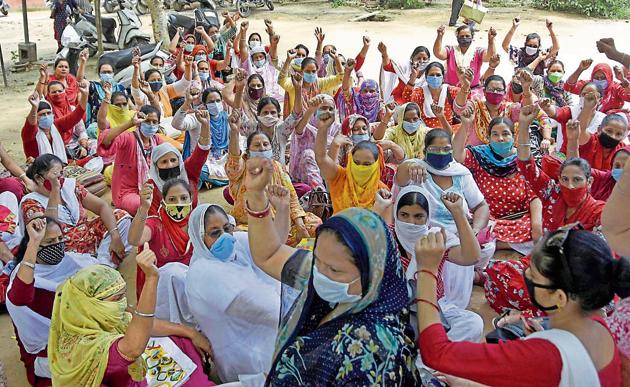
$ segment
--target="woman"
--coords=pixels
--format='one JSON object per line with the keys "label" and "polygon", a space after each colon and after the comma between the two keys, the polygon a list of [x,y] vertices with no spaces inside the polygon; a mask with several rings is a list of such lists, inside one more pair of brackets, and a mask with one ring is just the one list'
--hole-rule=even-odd
{"label": "woman", "polygon": [[80,270],[58,288],[52,312],[49,345],[50,368],[55,384],[93,387],[106,386],[147,386],[147,378],[154,383],[169,376],[172,382],[178,382],[177,373],[164,375],[164,370],[154,364],[169,364],[174,370],[173,361],[183,369],[188,377],[187,384],[197,386],[215,386],[203,372],[201,353],[204,358],[209,357],[211,346],[207,339],[195,329],[154,318],[156,291],[159,273],[155,265],[156,258],[152,251],[146,250],[136,256],[137,265],[148,278],[135,310],[128,307],[126,296],[126,284],[119,272],[106,266],[98,265]]}
{"label": "woman", "polygon": [[418,70],[412,69],[409,83],[405,86],[402,97],[405,102],[412,102],[421,107],[421,120],[430,128],[441,128],[444,126],[437,115],[433,112],[432,105],[436,105],[442,108],[443,115],[452,127],[460,122],[453,116],[453,102],[459,90],[458,88],[444,83],[445,70],[443,66],[440,62],[430,62],[422,73],[427,83],[415,88],[415,81],[419,74]]}
{"label": "woman", "polygon": [[[428,49],[423,46],[417,46],[413,51],[408,61],[399,63],[390,59],[388,54],[386,45],[380,41],[378,48],[382,59],[380,79],[383,100],[386,104],[394,101],[399,104],[404,103],[402,95],[406,84],[411,83],[410,79],[413,68],[417,68],[421,74],[429,62],[431,55]],[[422,77],[414,80],[413,85],[420,87],[424,81]]]}
{"label": "woman", "polygon": [[490,214],[494,220],[493,233],[497,241],[497,249],[513,249],[524,255],[530,254],[534,242],[542,236],[542,208],[540,200],[518,172],[516,150],[514,146],[514,125],[509,118],[501,117],[494,118],[489,125],[490,141],[488,145],[466,146],[469,129],[473,124],[474,116],[469,112],[462,114],[463,128],[455,136],[453,140],[454,159],[469,169],[489,206]]}
{"label": "woman", "polygon": [[75,0],[55,0],[52,4],[52,10],[50,18],[54,20],[53,26],[54,30],[54,37],[58,44],[58,48],[57,52],[61,51],[62,47],[61,40],[63,32],[68,23],[68,19],[72,18],[77,11],[78,13],[78,6]]}
{"label": "woman", "polygon": [[[254,261],[263,271],[284,284],[282,318],[271,369],[267,377],[267,386],[298,386],[307,382],[316,385],[418,385],[414,362],[416,351],[410,338],[412,334],[407,307],[409,301],[401,261],[390,233],[378,215],[364,209],[353,208],[345,210],[330,218],[319,229],[313,253],[288,247],[282,243],[286,236],[286,228],[282,227],[283,217],[277,217],[275,225],[270,216],[272,205],[278,212],[288,214],[289,194],[285,188],[275,186],[269,187],[269,198],[264,191],[271,182],[272,168],[268,160],[252,159],[247,166],[248,207],[250,231],[248,236]],[[284,306],[293,305],[285,313]]]}
{"label": "woman", "polygon": [[[458,27],[455,32],[457,38],[458,46],[447,46],[443,47],[442,42],[445,30],[445,26],[440,26],[437,31],[437,36],[433,48],[433,52],[437,59],[442,60],[447,62],[447,68],[445,82],[452,86],[460,86],[461,79],[458,75],[458,68],[470,68],[473,73],[473,77],[468,89],[480,89],[480,80],[482,63],[489,61],[495,54],[495,39],[497,34],[496,30],[492,27],[488,30],[488,45],[487,50],[480,48],[472,49],[471,46],[474,36],[474,32],[470,26],[464,24]],[[480,94],[476,91],[475,94]]]}
{"label": "woman", "polygon": [[[106,61],[100,61],[97,68],[98,80],[94,81],[90,81],[88,103],[86,121],[86,125],[96,122],[99,109],[102,101],[106,96],[107,94],[104,89],[107,83],[110,85],[112,94],[117,92],[126,93],[124,85],[116,82],[114,79],[114,70],[112,64]],[[84,56],[80,56],[80,60],[88,60]],[[124,105],[119,108],[123,109]],[[78,79],[80,82],[82,79]]]}
{"label": "woman", "polygon": [[290,221],[291,229],[290,244],[296,244],[305,238],[310,238],[314,233],[315,227],[320,224],[321,220],[312,214],[305,213],[300,204],[296,193],[289,176],[278,162],[272,159],[271,139],[263,132],[255,132],[247,137],[245,153],[241,155],[238,138],[238,133],[240,125],[238,113],[234,113],[230,118],[230,150],[225,169],[230,181],[229,192],[234,201],[232,214],[239,224],[247,224],[246,202],[245,167],[247,160],[254,158],[263,158],[271,160],[273,168],[273,176],[274,184],[282,185],[291,191],[291,208]]}
{"label": "woman", "polygon": [[376,127],[373,133],[374,139],[378,141],[382,139],[393,142],[402,147],[405,153],[406,158],[422,158],[425,146],[424,141],[425,136],[429,129],[425,126],[421,118],[421,109],[415,102],[409,102],[398,107],[395,120],[396,126],[388,128],[384,125],[380,125]]}
{"label": "woman", "polygon": [[[192,246],[189,240],[188,233],[189,215],[195,206],[192,200],[191,187],[186,180],[179,178],[173,178],[164,183],[160,194],[159,206],[155,214],[150,216],[150,207],[155,187],[147,182],[141,192],[141,204],[131,224],[129,231],[129,244],[140,248],[147,242],[150,249],[156,252],[157,261],[155,265],[159,268],[171,262],[178,262],[189,265],[192,254]],[[139,295],[145,280],[144,273],[137,271],[137,290]]]}
{"label": "woman", "polygon": [[280,283],[266,274],[255,265],[250,254],[247,233],[241,232],[233,233],[233,229],[224,210],[218,205],[203,204],[194,210],[190,218],[191,227],[188,232],[194,252],[186,278],[186,294],[193,316],[212,343],[218,374],[222,381],[231,382],[239,380],[239,375],[254,375],[269,371],[271,364],[280,314]]}
{"label": "woman", "polygon": [[[511,61],[517,69],[529,66],[533,62],[538,58],[541,51],[541,38],[539,34],[535,33],[531,33],[526,35],[524,47],[517,47],[510,44],[513,36],[520,24],[520,17],[515,17],[512,22],[512,26],[506,35],[502,43],[502,48],[507,53]],[[548,57],[554,57],[560,49],[558,40],[553,29],[553,23],[547,19],[546,24],[552,42],[552,46],[547,52]],[[533,69],[534,75],[542,75],[546,66],[543,60]]]}
{"label": "woman", "polygon": [[70,73],[70,65],[68,60],[64,58],[57,58],[54,64],[54,73],[49,75],[47,69],[47,65],[43,65],[40,69],[40,76],[38,84],[36,88],[40,95],[47,96],[48,91],[47,88],[48,84],[53,81],[57,81],[62,83],[65,89],[68,103],[73,106],[77,106],[79,102],[77,98],[79,94],[79,83],[76,77]]}
{"label": "woman", "polygon": [[58,285],[84,267],[97,264],[96,260],[87,255],[70,255],[65,252],[62,226],[53,218],[41,216],[31,220],[26,226],[26,232],[20,244],[16,257],[18,264],[11,274],[7,296],[6,305],[15,329],[21,359],[25,365],[28,382],[33,386],[50,386],[51,384],[47,350],[55,292]]}
{"label": "woman", "polygon": [[342,167],[333,159],[329,155],[327,151],[327,141],[328,133],[335,117],[329,112],[320,112],[318,116],[318,124],[315,148],[315,156],[322,176],[325,180],[329,190],[333,208],[333,214],[351,207],[372,208],[376,193],[379,189],[388,187],[380,179],[384,163],[382,151],[377,145],[368,141],[363,141],[356,144],[348,157],[347,168]]}
{"label": "woman", "polygon": [[602,63],[598,64],[593,68],[591,76],[589,80],[578,80],[581,74],[592,65],[592,59],[588,59],[581,61],[577,69],[569,77],[564,85],[564,89],[569,92],[575,94],[580,94],[584,86],[589,83],[595,84],[602,98],[597,107],[598,111],[606,113],[611,110],[622,109],[625,102],[630,102],[630,90],[628,87],[624,88],[619,82],[614,79],[613,72],[609,64]]}
{"label": "woman", "polygon": [[614,156],[618,150],[626,147],[629,129],[628,118],[624,113],[609,113],[602,121],[597,133],[590,133],[586,130],[580,130],[579,143],[579,152],[589,163],[593,168],[603,170],[611,170]]}
{"label": "woman", "polygon": [[250,78],[255,74],[261,78],[263,84],[267,86],[266,93],[280,102],[284,100],[284,92],[277,82],[278,76],[278,71],[272,62],[272,58],[277,58],[277,48],[279,40],[279,36],[270,36],[270,45],[267,52],[266,48],[261,43],[260,36],[256,32],[250,35],[248,44],[244,43],[247,32],[248,24],[245,20],[241,25],[241,37],[239,41],[239,57],[241,61],[240,66]]}
{"label": "woman", "polygon": [[543,79],[544,85],[543,89],[544,91],[544,98],[549,98],[552,100],[553,104],[559,107],[569,106],[573,105],[573,100],[571,94],[564,89],[565,82],[562,80],[565,74],[565,68],[564,63],[558,60],[553,60],[546,69],[546,75]]}
{"label": "woman", "polygon": [[[592,168],[591,172],[593,177],[593,183],[591,187],[591,193],[596,200],[607,201],[611,194],[616,184],[621,178],[623,174],[623,169],[630,157],[630,146],[626,145],[625,147],[619,149],[613,154],[612,163],[612,169],[608,171],[604,171]],[[579,153],[577,153],[577,157],[579,157]]]}
{"label": "woman", "polygon": [[[436,286],[435,275],[445,250],[443,237],[439,234],[431,234],[416,245],[416,256],[421,269],[420,284],[417,289],[418,323],[420,331],[419,346],[423,360],[431,368],[476,382],[494,386],[513,386],[516,380],[524,385],[546,386],[583,385],[622,386],[621,357],[610,332],[601,317],[596,317],[597,311],[609,303],[615,294],[628,297],[630,265],[626,259],[615,261],[604,239],[587,231],[571,231],[567,228],[546,235],[536,247],[531,265],[523,274],[529,295],[534,303],[547,311],[551,329],[530,334],[527,339],[504,342],[500,344],[450,343],[440,323],[436,302]],[[536,323],[529,319],[528,325],[536,327]],[[513,367],[516,361],[520,367]],[[537,329],[529,328],[529,332]]]}
{"label": "woman", "polygon": [[[63,232],[67,239],[65,245],[66,251],[96,255],[99,261],[105,264],[116,264],[123,260],[130,249],[127,243],[127,234],[131,220],[128,213],[119,209],[114,210],[102,199],[90,193],[74,179],[63,177],[61,160],[54,155],[46,154],[37,158],[26,172],[28,177],[35,182],[37,188],[23,198],[20,204],[20,214],[23,224],[27,223],[33,218],[43,214],[58,219]],[[87,210],[99,216],[89,220]]]}
{"label": "woman", "polygon": [[342,90],[347,108],[345,116],[352,114],[358,114],[368,119],[370,123],[377,122],[381,120],[383,113],[383,108],[379,91],[378,83],[374,80],[369,79],[362,82],[357,91],[352,85],[351,75],[355,65],[354,59],[349,59],[346,64],[342,85]]}

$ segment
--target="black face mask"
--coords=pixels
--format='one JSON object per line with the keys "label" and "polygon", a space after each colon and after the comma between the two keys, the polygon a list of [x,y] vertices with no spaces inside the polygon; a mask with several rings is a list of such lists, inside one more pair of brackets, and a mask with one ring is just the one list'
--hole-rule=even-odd
{"label": "black face mask", "polygon": [[542,311],[547,311],[556,310],[560,307],[556,306],[546,307],[538,303],[535,297],[535,288],[537,287],[547,289],[557,289],[551,286],[545,285],[536,284],[530,279],[525,275],[525,272],[523,272],[523,276],[528,292],[532,304]]}
{"label": "black face mask", "polygon": [[611,149],[615,148],[620,142],[620,140],[615,139],[610,136],[605,132],[601,131],[599,135],[599,142],[604,148]]}
{"label": "black face mask", "polygon": [[511,89],[513,94],[519,94],[523,93],[523,89],[522,85],[518,84],[513,82],[511,85]]}
{"label": "black face mask", "polygon": [[180,166],[175,166],[175,167],[164,169],[158,169],[158,174],[160,178],[164,181],[166,181],[170,179],[179,177],[180,173]]}
{"label": "black face mask", "polygon": [[459,45],[463,47],[469,47],[472,42],[472,37],[458,37],[457,40]]}
{"label": "black face mask", "polygon": [[60,263],[63,259],[65,254],[65,245],[64,240],[60,242],[56,243],[45,246],[41,246],[40,250],[37,253],[37,258],[44,263],[50,265],[56,265]]}

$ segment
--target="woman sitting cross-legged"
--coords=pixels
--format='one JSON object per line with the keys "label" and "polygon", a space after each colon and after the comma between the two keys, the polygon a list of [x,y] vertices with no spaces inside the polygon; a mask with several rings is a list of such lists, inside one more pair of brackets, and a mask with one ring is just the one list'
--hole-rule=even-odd
{"label": "woman sitting cross-legged", "polygon": [[96,387],[105,386],[146,386],[145,376],[147,364],[142,356],[149,343],[153,341],[152,336],[172,336],[168,339],[160,339],[178,347],[181,352],[178,356],[162,346],[166,353],[161,360],[178,361],[179,356],[187,357],[194,364],[186,384],[192,386],[213,386],[203,371],[201,353],[204,358],[211,355],[211,346],[207,339],[195,329],[154,318],[157,285],[159,274],[154,253],[148,247],[135,258],[138,265],[147,278],[136,308],[132,311],[128,306],[126,296],[126,284],[119,272],[104,265],[92,266],[79,271],[58,288],[52,312],[48,353],[51,372],[56,385]]}

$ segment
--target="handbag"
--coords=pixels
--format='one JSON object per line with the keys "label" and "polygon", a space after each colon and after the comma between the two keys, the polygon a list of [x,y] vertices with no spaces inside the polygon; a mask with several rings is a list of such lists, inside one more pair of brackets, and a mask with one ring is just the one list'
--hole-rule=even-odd
{"label": "handbag", "polygon": [[460,11],[460,15],[459,16],[473,21],[477,23],[481,23],[485,16],[488,11],[488,9],[482,5],[475,2],[477,1],[465,0],[463,5]]}

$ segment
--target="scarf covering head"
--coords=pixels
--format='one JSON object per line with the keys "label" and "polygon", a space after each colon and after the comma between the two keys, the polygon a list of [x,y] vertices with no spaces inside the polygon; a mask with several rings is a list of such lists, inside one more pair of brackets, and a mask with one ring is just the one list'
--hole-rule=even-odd
{"label": "scarf covering head", "polygon": [[418,239],[414,238],[408,238],[405,232],[401,230],[401,223],[405,223],[398,219],[398,207],[401,199],[406,193],[416,192],[424,196],[428,204],[428,214],[426,223],[427,227],[427,233],[430,231],[440,231],[439,228],[431,229],[430,222],[431,217],[435,211],[431,198],[431,194],[424,188],[415,184],[411,184],[401,189],[396,198],[393,208],[395,224],[395,230],[397,238],[400,243],[405,250],[410,259],[410,263],[415,260],[415,245]]}
{"label": "scarf covering head", "polygon": [[[355,113],[359,114],[367,118],[369,122],[377,122],[380,109],[380,96],[378,84],[375,80],[368,79],[368,80],[363,81],[358,92],[352,89],[352,94],[354,109]],[[361,92],[367,88],[371,88],[377,90],[372,96],[363,95]]]}
{"label": "scarf covering head", "polygon": [[[352,130],[355,124],[358,120],[364,120],[367,125],[369,126],[369,122],[367,118],[359,114],[353,114],[348,116],[343,120],[341,130],[342,134],[346,136],[351,136],[352,134]],[[370,134],[371,136],[371,133],[367,133]]]}
{"label": "scarf covering head", "polygon": [[228,122],[228,114],[223,110],[218,116],[214,117],[210,116],[211,136],[211,153],[214,158],[220,158],[224,150],[227,150],[228,146],[229,137]]}
{"label": "scarf covering head", "polygon": [[[343,211],[328,219],[318,230],[333,230],[350,250],[361,273],[362,298],[355,303],[339,304],[332,310],[330,304],[319,297],[313,286],[312,274],[313,260],[311,254],[304,251],[298,253],[308,255],[301,261],[299,270],[308,277],[303,290],[283,320],[279,330],[273,364],[266,382],[266,386],[296,386],[309,384],[318,386],[343,385],[416,385],[414,364],[416,352],[410,329],[407,307],[409,300],[401,260],[391,234],[379,216],[368,210],[353,208]],[[324,324],[318,325],[324,316],[329,316]]]}
{"label": "scarf covering head", "polygon": [[64,87],[64,92],[57,94],[49,94],[46,98],[51,105],[54,116],[59,118],[65,116],[73,111],[73,108],[68,100],[67,95]]}
{"label": "scarf covering head", "polygon": [[379,154],[378,158],[375,162],[379,165],[368,181],[364,186],[360,186],[353,178],[351,172],[352,164],[354,163],[351,150],[348,154],[348,159],[345,170],[346,177],[345,184],[333,193],[331,192],[333,206],[336,211],[354,207],[371,208],[374,202],[376,192],[381,188],[387,188],[380,180],[381,171],[384,167],[383,156],[382,150],[379,146]]}
{"label": "scarf covering head", "polygon": [[180,153],[174,146],[169,143],[163,143],[156,146],[152,149],[151,157],[151,161],[149,169],[149,175],[150,179],[154,182],[159,191],[161,192],[163,187],[166,182],[160,178],[159,173],[159,168],[157,167],[157,163],[160,158],[169,153],[175,154],[179,160],[179,165],[180,173],[179,178],[189,182],[188,177],[186,171],[182,155]]}
{"label": "scarf covering head", "polygon": [[108,104],[107,107],[107,117],[106,117],[110,127],[111,128],[117,127],[129,122],[133,118],[135,111],[132,109],[126,108],[122,108],[112,104]]}
{"label": "scarf covering head", "polygon": [[[407,158],[420,157],[424,151],[424,138],[426,131],[422,128],[425,126],[423,122],[413,135],[408,135],[403,128],[404,116],[411,101],[400,106],[395,114],[396,118],[396,125],[394,128],[394,134],[391,140],[403,148],[404,151]],[[420,110],[418,106],[418,114],[420,114]],[[416,140],[412,142],[412,138]]]}
{"label": "scarf covering head", "polygon": [[517,172],[517,154],[513,153],[503,158],[495,153],[492,149],[490,145],[479,145],[477,146],[469,146],[467,147],[471,152],[473,156],[483,170],[489,174],[496,177],[506,177]]}
{"label": "scarf covering head", "polygon": [[[219,213],[225,214],[223,208],[215,204],[203,204],[195,208],[190,215],[189,220],[188,235],[193,247],[193,254],[189,265],[192,266],[194,262],[200,259],[217,260],[206,246],[204,241],[205,227],[205,215],[208,209],[211,207],[217,208]],[[234,250],[231,257],[226,261],[230,261],[234,260],[236,254]]]}
{"label": "scarf covering head", "polygon": [[[124,335],[132,316],[125,311],[127,304],[125,298],[115,302],[104,300],[125,290],[126,284],[118,271],[103,265],[93,265],[79,271],[59,288],[56,295],[52,313],[50,334],[48,346],[48,359],[55,386],[78,386],[99,387],[107,368],[110,347],[116,340]],[[130,367],[130,372],[136,381],[142,380],[143,374],[142,358],[138,358]]]}

